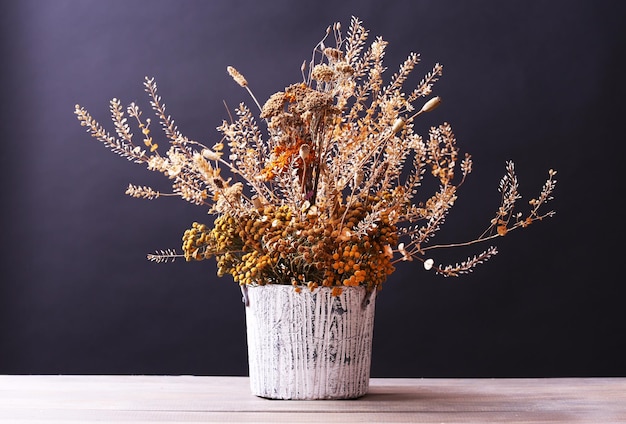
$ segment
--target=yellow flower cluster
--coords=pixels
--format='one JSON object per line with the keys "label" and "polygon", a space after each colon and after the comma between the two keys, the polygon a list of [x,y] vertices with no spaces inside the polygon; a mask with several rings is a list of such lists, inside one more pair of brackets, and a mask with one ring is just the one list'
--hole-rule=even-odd
{"label": "yellow flower cluster", "polygon": [[389,246],[397,243],[397,230],[384,215],[363,234],[357,234],[356,227],[371,209],[370,204],[378,199],[371,196],[370,203],[354,202],[351,208],[338,207],[331,219],[321,219],[308,213],[290,211],[288,206],[275,207],[270,205],[257,209],[255,213],[237,218],[223,215],[215,219],[213,229],[196,222],[185,232],[183,238],[183,249],[186,260],[201,260],[216,256],[219,275],[231,274],[236,282],[242,285],[291,284],[299,291],[302,285],[312,290],[321,285],[331,287],[356,286],[366,286],[370,289],[378,288],[394,270]]}

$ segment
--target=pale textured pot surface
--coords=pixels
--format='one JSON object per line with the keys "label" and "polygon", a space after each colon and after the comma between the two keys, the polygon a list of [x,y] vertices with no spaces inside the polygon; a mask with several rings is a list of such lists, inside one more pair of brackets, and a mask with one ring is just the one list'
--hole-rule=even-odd
{"label": "pale textured pot surface", "polygon": [[332,297],[330,288],[322,287],[312,292],[304,288],[299,294],[291,286],[267,285],[247,288],[246,316],[250,381],[252,393],[258,396],[276,399],[344,399],[360,397],[367,392],[369,384],[376,291],[369,294],[361,287],[346,287],[340,296]]}

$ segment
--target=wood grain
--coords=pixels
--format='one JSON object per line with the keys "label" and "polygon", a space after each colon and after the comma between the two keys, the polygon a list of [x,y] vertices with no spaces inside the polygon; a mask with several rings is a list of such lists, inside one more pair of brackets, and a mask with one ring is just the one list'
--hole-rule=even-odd
{"label": "wood grain", "polygon": [[189,422],[292,423],[334,422],[387,423],[411,422],[419,423],[626,423],[626,378],[504,379],[371,379],[369,394],[357,400],[305,401],[269,400],[251,395],[248,377],[142,376],[0,376],[0,423],[38,424],[63,423],[144,423],[148,422],[171,423]]}

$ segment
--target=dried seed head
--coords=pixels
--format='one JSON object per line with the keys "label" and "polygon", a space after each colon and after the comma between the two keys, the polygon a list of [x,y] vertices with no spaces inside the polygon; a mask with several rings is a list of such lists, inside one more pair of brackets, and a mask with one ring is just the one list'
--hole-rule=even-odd
{"label": "dried seed head", "polygon": [[404,127],[405,123],[404,119],[400,117],[398,118],[397,118],[392,127],[392,133],[395,134],[401,130]]}
{"label": "dried seed head", "polygon": [[213,182],[217,187],[221,189],[224,188],[223,180],[221,178],[215,177],[214,179],[213,177]]}
{"label": "dried seed head", "polygon": [[229,74],[241,87],[245,87],[248,85],[247,81],[243,75],[237,71],[234,67],[228,65],[227,70]]}
{"label": "dried seed head", "polygon": [[203,149],[202,152],[202,156],[206,159],[211,160],[215,160],[215,161],[220,159],[221,153],[215,152],[209,149]]}
{"label": "dried seed head", "polygon": [[429,112],[433,110],[439,106],[441,102],[441,98],[438,96],[431,99],[427,102],[424,105],[421,110],[421,112]]}
{"label": "dried seed head", "polygon": [[300,158],[305,161],[307,160],[310,153],[310,147],[308,144],[304,144],[300,146],[299,153]]}

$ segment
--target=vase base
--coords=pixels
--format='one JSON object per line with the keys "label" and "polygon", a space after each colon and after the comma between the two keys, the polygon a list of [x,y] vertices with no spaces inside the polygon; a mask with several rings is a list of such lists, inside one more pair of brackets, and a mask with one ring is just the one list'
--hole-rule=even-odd
{"label": "vase base", "polygon": [[268,395],[254,394],[253,392],[253,396],[263,399],[268,400],[278,401],[283,400],[356,400],[363,397],[368,394],[366,393],[356,395],[340,396],[336,396],[332,395],[324,396],[300,397],[296,396],[292,397],[276,397]]}

